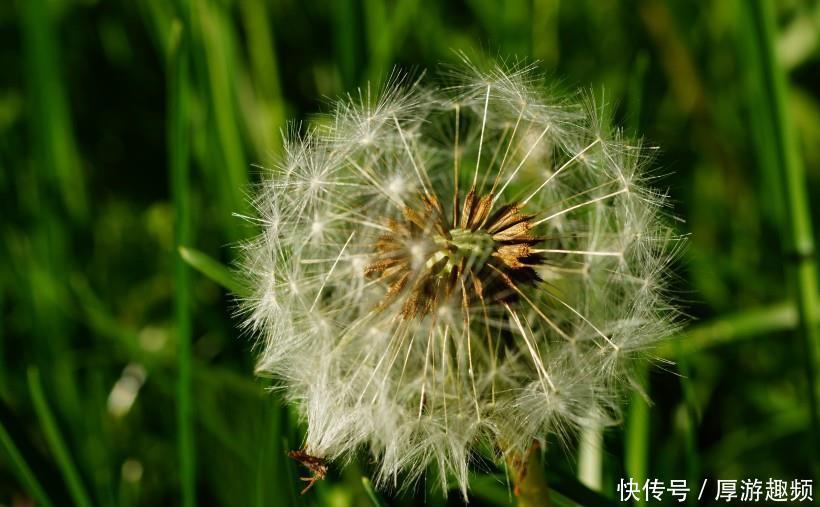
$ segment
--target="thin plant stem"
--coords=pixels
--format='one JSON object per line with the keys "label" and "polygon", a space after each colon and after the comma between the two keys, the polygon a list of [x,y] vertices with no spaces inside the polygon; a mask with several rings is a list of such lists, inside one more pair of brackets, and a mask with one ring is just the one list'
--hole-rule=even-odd
{"label": "thin plant stem", "polygon": [[279,151],[281,147],[280,129],[285,123],[284,101],[282,95],[275,36],[269,14],[270,4],[256,0],[245,0],[238,3],[247,36],[247,44],[249,56],[249,66],[256,83],[255,88],[257,111],[253,112],[259,117],[256,129],[261,132],[248,132],[257,140],[256,155]]}
{"label": "thin plant stem", "polygon": [[79,472],[71,457],[68,447],[60,432],[55,418],[46,400],[39,372],[36,368],[29,368],[27,373],[29,390],[32,402],[43,430],[46,441],[67,486],[73,503],[79,507],[90,507],[92,503],[83,483]]}
{"label": "thin plant stem", "polygon": [[509,463],[511,473],[513,477],[515,495],[518,507],[548,507],[552,505],[550,498],[549,489],[544,471],[544,465],[540,446],[537,442],[533,442],[526,456],[520,457],[514,456]]}
{"label": "thin plant stem", "polygon": [[27,71],[31,114],[32,136],[38,169],[58,190],[70,217],[78,221],[84,221],[88,214],[87,194],[81,169],[80,157],[76,147],[69,105],[60,70],[59,44],[56,38],[57,31],[52,16],[52,3],[45,0],[29,0],[19,3],[25,56],[24,61]]}
{"label": "thin plant stem", "polygon": [[214,145],[208,150],[213,157],[207,161],[209,173],[217,176],[219,185],[217,197],[222,216],[225,236],[231,241],[241,240],[247,230],[237,226],[231,213],[244,213],[248,207],[244,193],[248,184],[248,175],[245,149],[241,134],[241,115],[237,109],[236,80],[232,77],[237,73],[235,55],[236,38],[233,25],[228,18],[227,7],[220,2],[210,2],[203,0],[191,0],[192,11],[190,34],[191,57],[199,74],[200,82],[206,85],[209,100],[208,104],[213,122]]}
{"label": "thin plant stem", "polygon": [[818,378],[820,366],[820,333],[817,326],[818,308],[818,295],[817,272],[811,214],[806,187],[806,175],[789,111],[787,75],[778,62],[776,50],[777,34],[775,8],[770,0],[743,3],[749,9],[759,42],[759,55],[765,88],[765,98],[771,109],[774,137],[779,157],[779,167],[769,165],[764,169],[778,174],[783,185],[786,222],[782,236],[790,263],[789,276],[791,280],[798,313],[798,330],[803,345],[809,397],[812,443],[814,447],[814,464],[817,468],[820,455],[820,409]]}
{"label": "thin plant stem", "polygon": [[362,485],[365,492],[373,507],[385,507],[385,504],[382,500],[378,494],[374,489],[372,484],[369,478],[363,475],[361,478]]}
{"label": "thin plant stem", "polygon": [[[744,310],[702,323],[691,326],[685,331],[673,337],[653,352],[660,357],[674,359],[712,348],[759,336],[767,336],[777,332],[794,330],[798,324],[798,312],[793,301],[782,301],[770,305]],[[815,319],[816,324],[820,323]]]}
{"label": "thin plant stem", "polygon": [[204,253],[200,251],[189,247],[181,246],[177,249],[180,254],[182,259],[193,268],[220,286],[226,289],[236,296],[242,297],[246,297],[250,296],[250,291],[243,283],[228,267]]}
{"label": "thin plant stem", "polygon": [[[687,356],[682,356],[677,363],[680,376],[680,383],[683,394],[683,401],[685,412],[684,424],[682,430],[686,473],[688,484],[700,484],[700,459],[697,447],[697,435],[696,430],[700,421],[700,416],[695,392],[691,377],[691,370]],[[688,504],[695,507],[698,503],[697,498],[692,494],[688,499]]]}
{"label": "thin plant stem", "polygon": [[392,19],[388,14],[388,8],[383,0],[364,0],[363,5],[364,22],[368,53],[368,63],[366,75],[371,82],[378,82],[379,78],[386,72],[393,53],[391,34]]}
{"label": "thin plant stem", "polygon": [[45,507],[52,507],[54,504],[43,486],[16,445],[13,438],[1,420],[0,422],[0,447],[4,452],[7,465],[17,477],[21,484],[28,492],[32,497],[36,504]]}
{"label": "thin plant stem", "polygon": [[168,161],[171,178],[171,188],[175,218],[174,239],[176,247],[174,251],[174,299],[175,325],[178,353],[177,414],[182,506],[191,507],[196,504],[195,477],[195,453],[192,396],[192,369],[190,297],[190,269],[179,251],[179,246],[190,243],[189,178],[189,149],[188,114],[189,109],[188,84],[188,50],[189,24],[184,21],[176,21],[173,25],[168,62]]}
{"label": "thin plant stem", "polygon": [[355,86],[357,77],[357,57],[356,53],[357,33],[356,3],[351,0],[340,0],[332,3],[332,11],[335,17],[334,46],[339,64],[340,75],[345,89],[351,89]]}
{"label": "thin plant stem", "polygon": [[0,397],[7,395],[7,377],[6,344],[4,315],[2,311],[4,300],[4,280],[0,279]]}

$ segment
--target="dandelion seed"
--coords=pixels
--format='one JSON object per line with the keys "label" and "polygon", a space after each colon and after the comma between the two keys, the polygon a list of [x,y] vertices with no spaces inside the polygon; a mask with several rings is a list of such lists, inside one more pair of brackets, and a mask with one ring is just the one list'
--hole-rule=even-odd
{"label": "dandelion seed", "polygon": [[443,488],[452,477],[466,496],[469,453],[480,446],[497,450],[500,463],[527,454],[532,444],[553,435],[563,438],[598,414],[600,420],[617,420],[618,402],[646,350],[673,330],[676,314],[663,287],[677,239],[662,221],[665,195],[645,187],[648,156],[603,120],[600,104],[586,98],[575,101],[539,89],[532,66],[484,69],[467,62],[451,74],[451,87],[429,88],[395,73],[380,96],[367,90],[337,103],[325,128],[287,134],[283,159],[271,169],[255,200],[264,233],[245,245],[244,272],[254,291],[243,303],[247,326],[260,340],[259,372],[276,377],[306,423],[305,446],[290,455],[308,469],[307,488],[326,474],[328,464],[367,451],[377,464],[375,482],[380,487],[410,486],[426,471],[437,474]]}

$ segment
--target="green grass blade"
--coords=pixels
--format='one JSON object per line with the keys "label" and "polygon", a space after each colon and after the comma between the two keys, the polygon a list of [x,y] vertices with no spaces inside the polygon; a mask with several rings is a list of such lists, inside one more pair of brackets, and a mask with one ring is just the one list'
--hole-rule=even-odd
{"label": "green grass blade", "polygon": [[[471,472],[469,482],[469,493],[471,499],[478,499],[486,503],[500,506],[513,505],[513,496],[506,477],[492,474],[486,474]],[[455,488],[458,487],[454,482],[450,487]]]}
{"label": "green grass blade", "polygon": [[737,341],[754,337],[770,335],[775,332],[792,330],[798,325],[798,314],[794,304],[788,301],[784,301],[767,306],[741,311],[700,324],[690,326],[687,330],[671,339],[656,349],[655,353],[661,357],[674,358],[692,354],[700,351],[719,346],[728,345]]}
{"label": "green grass blade", "polygon": [[375,490],[369,478],[365,476],[362,476],[361,480],[363,488],[365,491],[369,500],[372,502],[373,507],[386,507],[386,505]]}
{"label": "green grass blade", "polygon": [[50,10],[50,2],[43,0],[29,0],[19,3],[24,52],[27,75],[27,103],[30,104],[32,136],[36,149],[33,150],[39,170],[58,190],[71,216],[76,219],[84,219],[88,213],[84,181],[80,165],[80,158],[75,144],[68,103],[59,70],[60,57]]}
{"label": "green grass blade", "polygon": [[5,316],[2,311],[4,300],[4,281],[0,277],[0,396],[3,396],[7,394],[7,371],[6,348],[6,338],[5,329],[6,329],[4,320]]}
{"label": "green grass blade", "polygon": [[820,454],[820,381],[818,375],[820,368],[820,331],[816,325],[818,318],[818,294],[817,271],[811,214],[808,198],[806,175],[788,106],[788,78],[777,58],[776,50],[777,38],[776,15],[773,3],[768,0],[742,3],[750,12],[752,22],[759,44],[759,56],[765,89],[764,99],[770,108],[775,134],[770,142],[776,143],[776,148],[779,155],[779,167],[769,165],[764,169],[779,176],[783,184],[786,223],[783,228],[783,240],[791,261],[790,275],[794,284],[799,322],[799,331],[804,348],[805,368],[808,379],[809,399],[815,466],[819,466]]}
{"label": "green grass blade", "polygon": [[551,468],[547,466],[545,472],[549,488],[574,501],[581,505],[592,507],[611,507],[618,504],[599,493],[589,488],[574,477],[559,470]]}
{"label": "green grass blade", "polygon": [[140,10],[155,45],[162,55],[168,54],[169,42],[169,37],[171,33],[170,25],[175,19],[172,12],[174,8],[173,3],[162,0],[142,0],[135,3]]}
{"label": "green grass blade", "polygon": [[392,57],[391,23],[384,0],[364,0],[363,5],[365,30],[369,61],[366,76],[371,83],[378,82],[387,71]]}
{"label": "green grass blade", "polygon": [[9,467],[16,476],[23,486],[33,498],[38,505],[45,507],[52,507],[54,504],[24,458],[2,421],[0,421],[0,444],[8,460],[7,463]]}
{"label": "green grass blade", "polygon": [[196,503],[196,469],[192,383],[191,288],[189,266],[182,257],[179,247],[189,242],[191,237],[189,184],[189,128],[188,41],[189,33],[183,20],[172,23],[168,61],[168,162],[175,219],[174,240],[177,248],[174,252],[174,315],[178,354],[177,413],[182,506],[193,507]]}
{"label": "green grass blade", "polygon": [[[265,428],[261,450],[258,454],[258,462],[256,466],[256,504],[260,506],[266,506],[284,497],[287,490],[292,489],[292,484],[288,484],[288,479],[283,461],[286,455],[281,446],[281,436],[284,430],[283,425],[284,420],[282,407],[270,397],[265,396],[262,401],[264,405],[265,421]],[[263,388],[267,389],[271,387],[270,383],[265,383]]]}
{"label": "green grass blade", "polygon": [[254,103],[255,110],[251,112],[253,118],[248,118],[248,110],[243,111],[248,123],[249,135],[256,140],[256,156],[266,155],[280,151],[282,141],[280,133],[286,122],[285,113],[285,102],[282,95],[278,60],[272,22],[269,15],[268,3],[255,0],[246,0],[239,3],[244,28],[247,34],[247,49],[249,54],[250,66],[256,99]]}
{"label": "green grass blade", "polygon": [[74,504],[80,507],[90,507],[92,504],[66,443],[62,437],[54,417],[48,405],[43,389],[38,369],[31,367],[27,373],[29,390],[34,408],[44,433],[45,438],[62,475],[65,481]]}
{"label": "green grass blade", "polygon": [[[697,443],[697,429],[700,423],[700,415],[691,375],[691,369],[689,365],[689,358],[683,356],[676,361],[680,375],[680,383],[683,394],[683,401],[685,412],[682,430],[683,434],[683,443],[685,459],[686,477],[689,484],[701,484],[700,469],[700,458]],[[688,496],[688,502],[689,506],[697,506],[698,502],[696,496]]]}
{"label": "green grass blade", "polygon": [[649,64],[649,57],[645,50],[638,53],[633,64],[626,98],[630,135],[635,136],[640,136],[641,118],[643,111],[642,103],[644,92],[644,83],[646,74]]}
{"label": "green grass blade", "polygon": [[244,193],[247,188],[248,176],[245,149],[242,139],[234,78],[236,71],[235,39],[232,21],[225,6],[218,2],[210,2],[203,0],[194,0],[196,46],[198,50],[194,56],[198,58],[199,66],[204,72],[200,77],[208,94],[216,142],[212,148],[213,158],[206,169],[218,178],[219,215],[223,222],[226,236],[233,241],[243,238],[244,229],[236,227],[230,213],[242,213],[247,207]]}
{"label": "green grass blade", "polygon": [[532,56],[544,63],[546,67],[552,68],[558,63],[560,52],[558,28],[559,24],[559,12],[560,2],[552,0],[533,0],[531,17],[532,25]]}
{"label": "green grass blade", "polygon": [[344,90],[352,90],[357,84],[357,36],[358,29],[356,8],[358,3],[353,0],[338,0],[332,3],[332,9],[335,17],[334,30],[334,47]]}
{"label": "green grass blade", "polygon": [[769,447],[779,440],[787,436],[803,433],[809,422],[809,415],[807,409],[802,408],[778,412],[770,418],[760,421],[756,420],[748,425],[732,429],[719,441],[714,444],[705,454],[705,462],[709,463],[711,470],[725,470],[742,457],[744,453],[756,449]]}
{"label": "green grass blade", "polygon": [[242,284],[232,273],[230,269],[206,254],[196,249],[180,246],[179,251],[182,258],[195,269],[213,281],[237,296],[247,296],[250,290]]}
{"label": "green grass blade", "polygon": [[[602,494],[591,489],[582,483],[573,475],[564,471],[547,465],[542,469],[550,492],[550,496],[554,498],[557,494],[579,505],[591,507],[613,507],[618,504]],[[486,500],[498,505],[516,505],[516,498],[506,486],[511,485],[505,476],[498,474],[476,474],[470,478],[471,491],[475,490],[475,496]]]}

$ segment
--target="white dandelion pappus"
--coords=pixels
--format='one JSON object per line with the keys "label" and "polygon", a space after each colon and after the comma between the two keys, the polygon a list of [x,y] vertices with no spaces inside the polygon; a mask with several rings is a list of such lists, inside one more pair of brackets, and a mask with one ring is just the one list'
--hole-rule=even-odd
{"label": "white dandelion pappus", "polygon": [[524,456],[532,443],[556,434],[560,439],[584,424],[616,421],[621,393],[632,386],[633,361],[646,360],[646,349],[672,331],[676,313],[663,289],[676,239],[662,221],[666,196],[649,189],[645,168],[649,159],[639,144],[630,144],[590,100],[575,102],[545,92],[531,66],[484,70],[469,63],[448,77],[455,84],[434,90],[396,74],[378,97],[368,89],[337,103],[324,127],[287,135],[284,156],[262,184],[255,202],[263,233],[245,246],[244,273],[254,291],[243,303],[247,326],[259,339],[258,372],[278,379],[287,398],[296,405],[307,426],[304,449],[291,454],[314,473],[307,487],[324,475],[328,461],[345,460],[364,450],[377,462],[376,485],[402,488],[429,471],[436,474],[443,488],[453,477],[466,497],[470,456],[479,447],[493,449],[499,457]]}

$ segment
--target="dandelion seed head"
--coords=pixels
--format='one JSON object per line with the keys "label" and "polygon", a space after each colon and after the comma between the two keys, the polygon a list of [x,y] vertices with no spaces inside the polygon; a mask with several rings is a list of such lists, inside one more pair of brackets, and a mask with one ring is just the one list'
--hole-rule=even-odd
{"label": "dandelion seed head", "polygon": [[668,209],[665,193],[652,189],[646,150],[614,128],[603,104],[585,95],[564,96],[545,89],[533,66],[514,63],[485,68],[466,60],[462,66],[447,70],[439,88],[395,72],[381,91],[365,87],[337,102],[321,128],[287,131],[282,160],[270,169],[254,200],[263,232],[244,246],[243,273],[253,290],[241,307],[246,327],[258,337],[258,372],[276,378],[306,424],[304,448],[294,458],[321,476],[327,463],[366,453],[376,462],[375,483],[383,487],[407,487],[426,472],[444,487],[452,478],[466,496],[470,454],[479,447],[523,456],[530,444],[554,436],[569,443],[575,430],[592,422],[617,423],[623,390],[632,388],[635,361],[645,361],[652,345],[672,332],[677,316],[665,287],[679,240],[663,222]]}

